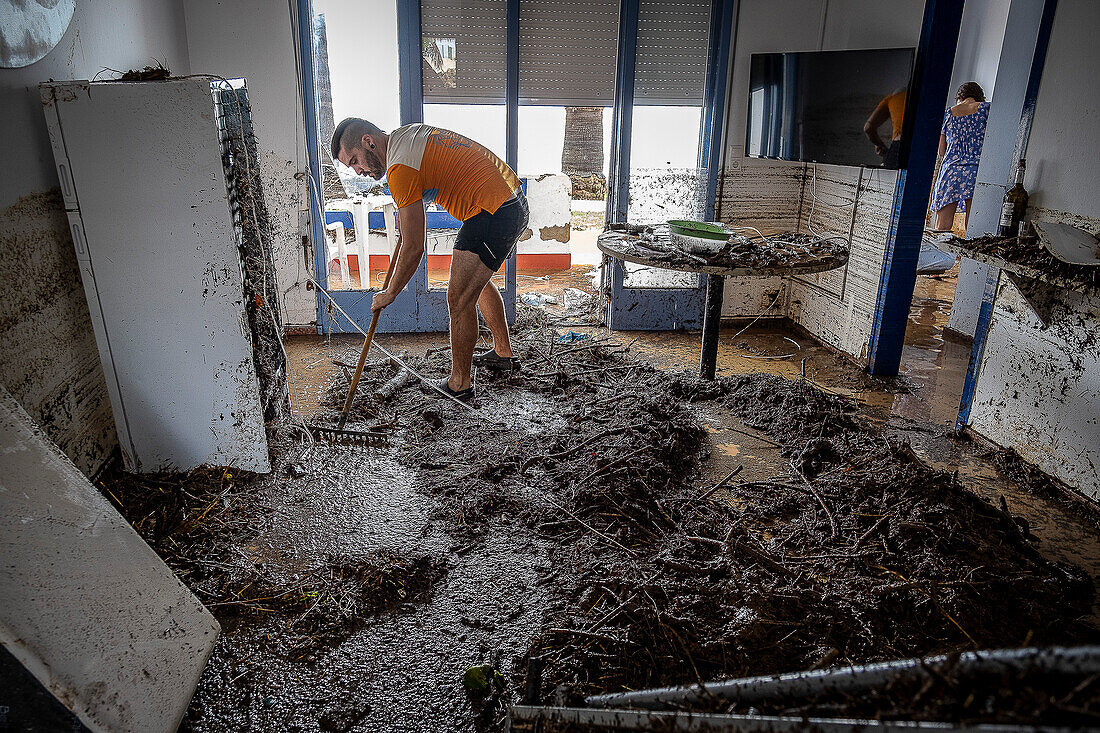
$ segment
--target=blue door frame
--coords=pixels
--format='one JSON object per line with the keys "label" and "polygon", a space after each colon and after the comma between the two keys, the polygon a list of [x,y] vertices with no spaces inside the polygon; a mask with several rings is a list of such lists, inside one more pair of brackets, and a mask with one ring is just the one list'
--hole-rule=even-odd
{"label": "blue door frame", "polygon": [[903,127],[910,132],[903,140],[900,154],[902,165],[897,174],[892,210],[870,341],[869,371],[877,376],[896,376],[899,370],[906,328],[916,280],[916,265],[922,239],[943,115],[943,106],[949,95],[949,86],[958,40],[963,4],[963,0],[926,0],[920,38],[917,49]]}
{"label": "blue door frame", "polygon": [[[297,0],[299,53],[310,180],[310,215],[316,283],[327,284],[326,219],[320,185],[320,153],[313,63],[312,24],[307,20],[313,17],[312,0]],[[428,284],[426,255],[408,285],[387,308],[376,330],[385,333],[447,331],[449,321],[445,290],[431,289]],[[397,0],[400,117],[402,125],[423,121],[423,87],[421,59],[421,9],[419,0]],[[370,304],[375,290],[337,290],[317,295],[317,328],[319,333],[358,333],[368,328],[371,319]],[[519,0],[508,0],[508,85],[506,101],[508,107],[507,148],[506,162],[515,170],[517,165],[518,91],[518,36]],[[515,252],[506,260],[504,274],[505,286],[501,291],[509,324],[514,322],[515,310],[517,257]],[[444,212],[428,212],[425,223],[432,228],[452,228],[461,224]],[[327,298],[332,299],[344,312],[330,306]]]}
{"label": "blue door frame", "polygon": [[[609,277],[609,298],[607,306],[607,326],[615,330],[694,330],[702,327],[707,278],[700,274],[696,287],[632,288],[625,286],[625,264],[620,260],[605,258],[604,274]],[[702,118],[698,165],[707,171],[704,197],[704,218],[709,221],[714,218],[727,88],[728,67],[733,34],[734,0],[713,0]],[[630,155],[639,6],[639,0],[620,0],[619,40],[607,217],[612,222],[625,222],[628,215]]]}

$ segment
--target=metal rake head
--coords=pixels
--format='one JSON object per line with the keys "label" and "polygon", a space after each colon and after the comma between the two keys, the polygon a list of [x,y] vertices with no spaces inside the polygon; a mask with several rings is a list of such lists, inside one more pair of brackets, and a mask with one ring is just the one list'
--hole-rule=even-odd
{"label": "metal rake head", "polygon": [[343,429],[333,427],[314,425],[309,425],[310,432],[316,440],[333,445],[339,445],[361,447],[387,447],[390,443],[389,434],[381,431],[362,431]]}

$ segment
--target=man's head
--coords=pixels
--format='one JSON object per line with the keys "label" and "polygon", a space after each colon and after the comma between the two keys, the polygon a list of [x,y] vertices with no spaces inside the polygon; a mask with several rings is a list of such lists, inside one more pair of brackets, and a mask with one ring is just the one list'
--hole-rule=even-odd
{"label": "man's head", "polygon": [[377,180],[382,178],[386,170],[386,146],[389,136],[369,121],[359,118],[346,118],[336,128],[331,141],[331,150],[332,158],[351,168],[359,175],[367,175]]}

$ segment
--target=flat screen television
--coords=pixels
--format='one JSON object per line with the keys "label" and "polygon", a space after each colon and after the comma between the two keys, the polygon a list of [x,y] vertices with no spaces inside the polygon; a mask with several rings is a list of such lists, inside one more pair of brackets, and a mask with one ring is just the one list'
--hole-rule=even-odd
{"label": "flat screen television", "polygon": [[[898,167],[898,151],[905,132],[900,120],[894,121],[893,116],[904,117],[904,106],[913,66],[915,48],[753,54],[751,60],[746,155],[752,157],[843,165]],[[865,127],[871,127],[882,144],[877,148]],[[898,140],[894,139],[894,129],[900,130]]]}

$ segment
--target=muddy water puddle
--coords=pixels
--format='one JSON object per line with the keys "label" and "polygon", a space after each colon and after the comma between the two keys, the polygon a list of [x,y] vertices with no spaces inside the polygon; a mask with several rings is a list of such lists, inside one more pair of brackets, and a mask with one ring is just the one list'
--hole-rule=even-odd
{"label": "muddy water puddle", "polygon": [[1026,521],[1030,532],[1037,540],[1035,546],[1040,553],[1053,560],[1079,565],[1089,573],[1096,591],[1091,612],[1092,621],[1100,626],[1100,539],[1097,532],[1100,527],[1095,515],[1089,516],[1076,507],[1048,496],[1036,494],[1018,481],[999,470],[989,459],[989,449],[974,441],[953,439],[945,430],[931,430],[909,423],[893,423],[887,424],[887,431],[908,441],[918,455],[929,465],[948,472],[957,471],[961,483],[971,491],[997,506],[1003,497],[1009,512]]}
{"label": "muddy water puddle", "polygon": [[546,544],[503,529],[489,531],[483,544],[462,554],[451,554],[447,574],[426,602],[407,605],[377,617],[339,643],[324,650],[313,663],[299,663],[272,652],[269,645],[281,634],[277,625],[222,636],[192,705],[187,729],[198,731],[255,730],[372,730],[398,733],[426,731],[472,731],[478,713],[461,691],[462,674],[472,665],[495,662],[506,675],[538,627],[548,599],[537,578],[549,568]]}
{"label": "muddy water puddle", "polygon": [[431,500],[416,490],[416,471],[400,464],[389,449],[314,446],[303,449],[289,464],[288,476],[272,485],[268,497],[272,510],[255,542],[285,557],[289,554],[306,561],[338,554],[352,559],[387,552],[403,553],[414,547],[426,552],[442,552],[449,545],[446,535],[430,521]]}

